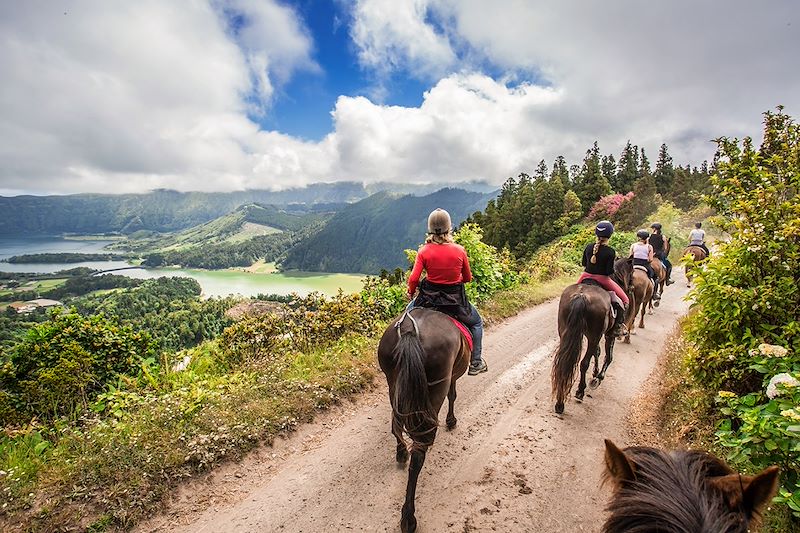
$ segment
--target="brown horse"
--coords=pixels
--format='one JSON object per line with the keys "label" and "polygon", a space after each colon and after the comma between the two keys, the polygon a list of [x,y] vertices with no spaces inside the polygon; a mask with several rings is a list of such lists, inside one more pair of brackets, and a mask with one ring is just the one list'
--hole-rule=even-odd
{"label": "brown horse", "polygon": [[774,465],[755,476],[744,476],[734,471],[722,461],[712,455],[697,451],[678,451],[666,452],[652,447],[630,447],[620,451],[611,441],[605,440],[606,479],[614,484],[614,495],[607,508],[610,513],[602,529],[606,533],[658,531],[662,533],[707,532],[746,533],[751,526],[750,522],[759,517],[759,510],[770,501],[777,488],[779,470]]}
{"label": "brown horse", "polygon": [[686,261],[685,269],[685,273],[687,280],[687,287],[690,287],[691,281],[690,272],[695,265],[697,263],[706,259],[707,255],[705,251],[700,246],[693,246],[689,245],[684,251],[684,257],[689,255],[692,257]]}
{"label": "brown horse", "polygon": [[[556,401],[555,412],[559,414],[563,413],[565,401],[573,383],[577,364],[580,359],[580,380],[575,396],[578,401],[583,401],[586,387],[586,374],[592,357],[594,357],[593,378],[589,386],[596,388],[603,380],[606,372],[613,359],[613,348],[616,337],[611,333],[615,322],[611,310],[611,299],[607,290],[599,286],[586,284],[572,284],[565,288],[559,301],[558,320],[559,344],[556,350],[551,371],[552,394]],[[627,293],[632,281],[632,261],[628,259],[621,259],[615,262],[615,271],[612,277]],[[600,339],[605,335],[605,356],[602,369],[599,369]],[[587,339],[587,348],[582,361],[580,356],[584,335]]]}
{"label": "brown horse", "polygon": [[453,408],[456,397],[456,381],[468,368],[471,353],[468,343],[447,315],[430,309],[417,308],[402,314],[383,334],[378,347],[378,359],[380,367],[386,376],[392,409],[392,432],[397,440],[396,461],[403,464],[409,458],[409,449],[403,436],[404,430],[412,440],[410,451],[411,456],[405,501],[401,515],[401,529],[403,533],[416,531],[415,504],[415,494],[418,477],[424,463],[427,450],[434,442],[438,426],[438,413],[446,396],[449,404],[446,422],[448,430],[454,428],[457,422]]}
{"label": "brown horse", "polygon": [[644,328],[644,316],[648,305],[652,299],[654,287],[646,271],[644,271],[638,268],[634,268],[632,289],[632,296],[626,319],[627,332],[624,338],[626,344],[630,344],[630,335],[635,333],[634,328],[634,324],[637,315],[641,309],[639,328]]}

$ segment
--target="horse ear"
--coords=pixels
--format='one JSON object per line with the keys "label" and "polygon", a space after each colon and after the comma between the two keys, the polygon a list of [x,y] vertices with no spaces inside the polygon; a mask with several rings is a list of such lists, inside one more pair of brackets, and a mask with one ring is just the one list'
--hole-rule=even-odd
{"label": "horse ear", "polygon": [[764,470],[757,475],[751,478],[745,486],[743,504],[746,510],[751,514],[758,513],[760,508],[769,502],[777,491],[779,478],[779,468],[775,465]]}
{"label": "horse ear", "polygon": [[777,490],[779,471],[778,467],[774,466],[766,469],[755,476],[742,476],[736,473],[710,479],[710,484],[722,492],[731,509],[735,509],[741,505],[750,516],[758,512],[760,507],[769,502]]}
{"label": "horse ear", "polygon": [[618,448],[611,440],[605,438],[605,459],[607,474],[617,485],[628,482],[636,480],[634,465],[628,458],[623,451]]}

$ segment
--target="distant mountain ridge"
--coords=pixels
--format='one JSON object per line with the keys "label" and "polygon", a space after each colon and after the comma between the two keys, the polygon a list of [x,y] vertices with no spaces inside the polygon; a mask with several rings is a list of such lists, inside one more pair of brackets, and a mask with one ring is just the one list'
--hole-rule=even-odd
{"label": "distant mountain ridge", "polygon": [[[280,191],[252,190],[223,193],[185,192],[158,190],[141,194],[80,194],[61,196],[30,196],[0,197],[0,235],[56,235],[66,233],[88,234],[101,233],[121,233],[128,234],[141,230],[164,232],[176,231],[199,225],[232,212],[241,205],[255,203],[263,205],[269,204],[301,212],[336,211],[344,205],[362,200],[377,191],[393,190],[425,194],[442,187],[441,184],[411,184],[336,182],[312,184],[306,187],[288,189]],[[486,192],[495,188],[485,182],[471,182],[458,186]]]}
{"label": "distant mountain ridge", "polygon": [[450,214],[454,224],[458,224],[475,211],[483,210],[487,204],[497,194],[472,192],[459,189],[446,188],[424,196],[400,195],[395,193],[379,192],[363,200],[347,206],[335,214],[320,231],[301,241],[292,247],[281,262],[282,268],[310,271],[377,274],[382,269],[390,270],[407,265],[404,249],[415,248],[424,241],[427,229],[427,217],[432,210],[438,207],[446,209]]}

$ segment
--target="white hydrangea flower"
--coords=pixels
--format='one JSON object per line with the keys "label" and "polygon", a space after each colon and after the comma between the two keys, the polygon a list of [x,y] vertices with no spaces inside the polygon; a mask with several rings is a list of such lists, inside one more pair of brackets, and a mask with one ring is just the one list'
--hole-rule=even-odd
{"label": "white hydrangea flower", "polygon": [[786,387],[795,387],[800,385],[800,381],[799,381],[788,373],[780,373],[772,377],[769,382],[766,391],[767,396],[772,399],[780,395],[781,391],[778,391],[777,384],[782,384]]}
{"label": "white hydrangea flower", "polygon": [[789,352],[786,348],[778,345],[774,345],[763,343],[758,346],[758,348],[762,355],[769,357],[783,357]]}

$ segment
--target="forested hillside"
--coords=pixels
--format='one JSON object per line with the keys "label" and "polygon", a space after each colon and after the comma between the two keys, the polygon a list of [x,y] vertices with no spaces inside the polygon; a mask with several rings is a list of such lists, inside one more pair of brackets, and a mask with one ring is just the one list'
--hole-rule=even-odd
{"label": "forested hillside", "polygon": [[309,271],[378,273],[383,269],[389,270],[408,265],[403,249],[417,247],[424,240],[427,229],[427,215],[438,206],[447,209],[455,225],[464,220],[468,214],[483,207],[493,195],[446,188],[422,197],[408,195],[404,196],[383,192],[346,207],[335,215],[321,231],[299,243],[290,250],[282,264],[283,268]]}
{"label": "forested hillside", "polygon": [[469,220],[478,224],[484,229],[484,241],[499,248],[506,247],[518,258],[528,257],[541,246],[566,233],[572,224],[588,213],[592,219],[608,218],[623,229],[634,229],[645,222],[645,217],[662,202],[667,201],[685,210],[697,204],[709,187],[709,168],[705,162],[699,167],[675,166],[665,144],[661,146],[655,168],[652,167],[644,150],[628,142],[622,151],[617,162],[613,155],[601,155],[597,142],[588,150],[582,164],[569,166],[563,156],[556,157],[551,170],[543,159],[532,174],[523,173],[506,181],[497,199],[489,202],[485,210],[473,214]]}

